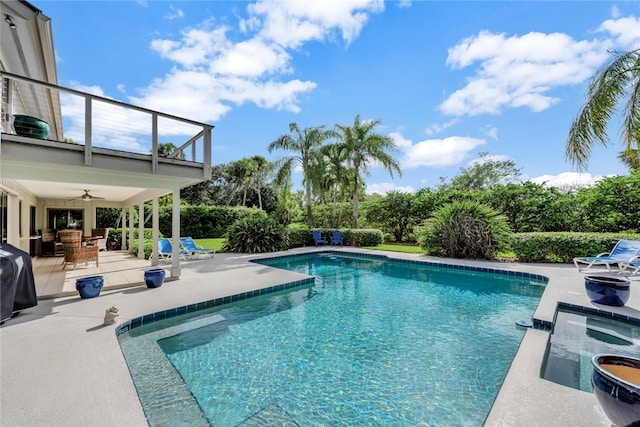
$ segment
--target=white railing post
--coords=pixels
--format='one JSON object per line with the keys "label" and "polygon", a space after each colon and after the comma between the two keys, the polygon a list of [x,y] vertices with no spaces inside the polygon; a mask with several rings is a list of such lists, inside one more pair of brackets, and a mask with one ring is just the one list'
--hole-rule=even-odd
{"label": "white railing post", "polygon": [[203,135],[203,178],[207,179],[211,179],[212,173],[211,164],[212,158],[211,160],[212,128],[206,125],[203,130],[204,134]]}
{"label": "white railing post", "polygon": [[158,173],[158,114],[153,112],[152,117],[152,173]]}
{"label": "white railing post", "polygon": [[92,101],[90,97],[85,97],[85,144],[84,142],[85,165],[90,166],[92,163],[92,142],[91,138],[92,132]]}

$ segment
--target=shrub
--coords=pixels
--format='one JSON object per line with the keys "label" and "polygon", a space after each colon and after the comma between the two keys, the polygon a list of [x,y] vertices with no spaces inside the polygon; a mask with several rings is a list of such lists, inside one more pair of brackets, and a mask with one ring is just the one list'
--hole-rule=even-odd
{"label": "shrub", "polygon": [[[150,239],[145,239],[143,244],[144,246],[144,254],[145,260],[149,258],[153,250],[153,241]],[[138,249],[139,240],[135,240],[133,246],[133,253],[137,255]]]}
{"label": "shrub", "polygon": [[[343,236],[343,244],[347,246],[375,246],[384,242],[383,234],[380,230],[372,229],[341,229]],[[290,227],[290,247],[313,246],[314,242],[311,229],[306,228],[295,228]],[[314,230],[319,230],[324,238],[327,240],[327,246],[330,242],[330,238],[333,234],[334,228],[314,228]]]}
{"label": "shrub", "polygon": [[632,233],[586,233],[562,232],[560,233],[519,233],[513,236],[511,246],[518,260],[524,262],[571,262],[574,257],[591,256],[610,251],[620,239],[640,240],[640,235]]}
{"label": "shrub", "polygon": [[434,211],[433,216],[425,222],[425,227],[421,230],[420,247],[430,254],[458,258],[490,259],[494,258],[496,252],[506,249],[509,244],[512,233],[505,217],[487,206],[473,201],[463,200],[449,203]]}
{"label": "shrub", "polygon": [[343,236],[344,244],[352,246],[361,247],[376,246],[383,243],[384,239],[382,231],[375,229],[349,229],[343,231]]}
{"label": "shrub", "polygon": [[[265,217],[268,215],[264,211],[256,208],[213,206],[182,206],[180,209],[180,228],[182,236],[189,236],[195,239],[217,237],[222,237],[233,223],[240,219],[256,215]],[[166,235],[170,235],[172,228],[172,206],[161,207],[159,214],[160,226],[159,224],[160,231]]]}
{"label": "shrub", "polygon": [[[107,248],[110,250],[118,250],[122,249],[122,228],[113,229],[115,228],[109,228],[109,233],[107,239]],[[153,232],[151,228],[144,228],[144,240],[151,240]],[[137,227],[133,229],[134,239],[134,246],[138,238],[138,229]],[[163,233],[159,233],[159,237],[164,237]],[[127,240],[129,239],[129,235],[127,233]]]}
{"label": "shrub", "polygon": [[254,215],[238,220],[229,227],[226,237],[226,241],[223,246],[223,250],[228,252],[243,253],[258,253],[273,252],[283,250],[289,248],[289,238],[287,230],[279,223],[273,219],[265,216]]}

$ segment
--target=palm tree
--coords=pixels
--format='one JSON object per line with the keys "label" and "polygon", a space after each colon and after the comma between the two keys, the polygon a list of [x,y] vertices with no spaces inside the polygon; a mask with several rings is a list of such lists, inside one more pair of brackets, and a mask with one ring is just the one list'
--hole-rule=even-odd
{"label": "palm tree", "polygon": [[[344,201],[345,189],[349,186],[347,164],[348,166],[348,151],[342,150],[340,144],[329,144],[322,147],[321,151],[329,166],[327,171],[330,175],[331,179],[332,201],[332,223],[334,227],[339,228],[342,220],[342,202]],[[336,219],[335,210],[339,202],[339,213]]]}
{"label": "palm tree", "polygon": [[624,155],[631,156],[640,146],[640,49],[627,52],[612,51],[613,59],[596,73],[591,79],[587,93],[587,99],[571,126],[564,156],[580,169],[586,168],[593,144],[597,141],[606,147],[610,142],[606,132],[607,124],[613,115],[617,113],[616,106],[626,100],[624,107],[621,134],[625,148]]}
{"label": "palm tree", "polygon": [[290,134],[281,135],[276,140],[269,144],[268,149],[270,153],[276,149],[282,149],[295,153],[278,161],[276,166],[277,172],[276,183],[285,182],[290,176],[292,171],[295,166],[300,165],[303,171],[303,181],[305,188],[305,201],[307,217],[307,224],[309,228],[313,228],[313,223],[311,193],[312,182],[314,181],[313,170],[311,163],[315,154],[326,140],[331,137],[335,136],[335,132],[331,130],[325,130],[324,126],[308,127],[301,130],[295,122],[289,124]]}
{"label": "palm tree", "polygon": [[359,181],[361,181],[361,172],[368,175],[369,171],[369,163],[374,162],[381,164],[389,173],[392,177],[395,170],[401,177],[401,171],[398,163],[391,155],[387,153],[387,150],[395,151],[399,150],[392,138],[372,132],[374,128],[381,124],[380,120],[361,121],[360,116],[357,115],[352,126],[335,125],[341,136],[343,149],[350,153],[353,164],[354,176],[354,180],[352,189],[353,205],[353,211],[352,228],[358,228],[358,197]]}
{"label": "palm tree", "polygon": [[259,208],[262,210],[263,206],[261,193],[264,186],[264,181],[266,177],[270,170],[271,165],[264,157],[259,155],[254,155],[251,159],[255,166],[252,171],[251,179],[253,187],[257,193],[259,205]]}
{"label": "palm tree", "polygon": [[629,149],[631,150],[624,151],[619,153],[618,158],[628,169],[633,170],[640,169],[640,149]]}

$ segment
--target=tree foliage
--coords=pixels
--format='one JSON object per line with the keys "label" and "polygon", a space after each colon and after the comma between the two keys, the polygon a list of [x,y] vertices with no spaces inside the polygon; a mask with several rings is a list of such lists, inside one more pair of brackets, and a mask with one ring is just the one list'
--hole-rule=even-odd
{"label": "tree foliage", "polygon": [[640,49],[627,52],[611,51],[612,58],[605,66],[601,67],[591,79],[586,96],[587,100],[572,123],[570,129],[564,156],[580,169],[586,169],[594,143],[598,143],[604,146],[610,145],[610,141],[607,132],[607,126],[612,117],[618,113],[618,106],[623,103],[622,116],[621,138],[624,145],[624,155],[633,159],[637,160],[637,152],[633,151],[640,149]]}
{"label": "tree foliage", "polygon": [[502,160],[491,156],[486,152],[481,152],[477,160],[469,167],[460,169],[460,173],[454,177],[448,185],[454,189],[463,190],[479,190],[488,189],[499,184],[504,184],[518,180],[521,175],[521,169],[516,167],[514,160]]}
{"label": "tree foliage", "polygon": [[309,228],[313,228],[312,203],[312,184],[318,177],[314,175],[318,169],[311,166],[318,155],[318,151],[325,141],[335,135],[334,131],[324,129],[324,126],[309,127],[302,129],[293,121],[289,126],[290,134],[284,134],[280,136],[274,141],[269,144],[268,149],[270,153],[274,150],[279,149],[291,152],[292,154],[281,159],[275,166],[277,171],[276,182],[278,184],[290,181],[290,177],[294,167],[301,166],[303,173],[303,184],[305,188],[305,202],[307,214],[307,224]]}
{"label": "tree foliage", "polygon": [[336,129],[340,136],[340,150],[349,155],[349,159],[352,163],[353,171],[352,197],[353,207],[352,225],[354,229],[358,228],[358,201],[359,189],[363,182],[362,175],[368,175],[370,165],[375,162],[383,166],[393,178],[394,171],[401,177],[402,173],[399,164],[389,153],[399,149],[392,138],[374,132],[375,128],[381,124],[381,120],[374,120],[362,121],[358,114],[354,120],[353,125],[349,126],[336,124]]}
{"label": "tree foliage", "polygon": [[395,241],[399,242],[403,241],[405,236],[413,230],[414,222],[414,216],[412,211],[414,198],[413,194],[396,191],[392,191],[374,201],[368,203],[365,216],[367,224],[375,226],[385,232],[391,233],[394,237]]}

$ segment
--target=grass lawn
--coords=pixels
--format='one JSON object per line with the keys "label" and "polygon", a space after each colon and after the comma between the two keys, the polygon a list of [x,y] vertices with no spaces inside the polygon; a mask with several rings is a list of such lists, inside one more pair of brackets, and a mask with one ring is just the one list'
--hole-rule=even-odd
{"label": "grass lawn", "polygon": [[416,244],[414,243],[386,243],[375,246],[365,247],[365,249],[390,251],[408,253],[418,254],[422,254],[426,253]]}
{"label": "grass lawn", "polygon": [[218,253],[224,252],[222,250],[222,246],[225,240],[224,238],[208,238],[206,239],[194,239],[197,244],[205,248],[209,249],[213,248]]}

